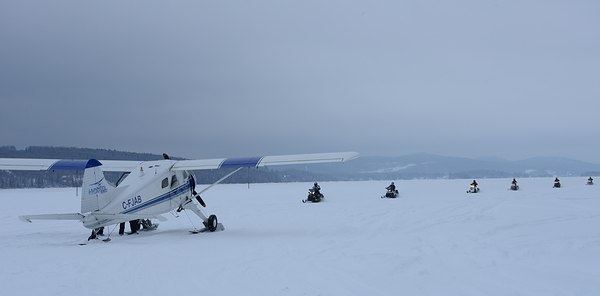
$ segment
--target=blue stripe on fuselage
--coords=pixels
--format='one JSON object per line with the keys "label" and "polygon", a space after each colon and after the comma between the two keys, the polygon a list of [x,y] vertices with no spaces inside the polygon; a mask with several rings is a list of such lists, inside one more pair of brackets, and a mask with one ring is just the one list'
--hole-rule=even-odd
{"label": "blue stripe on fuselage", "polygon": [[175,188],[175,189],[157,197],[149,200],[146,202],[126,210],[121,213],[126,214],[133,213],[139,211],[140,211],[146,208],[157,204],[163,202],[168,201],[173,198],[186,192],[186,191],[190,191],[190,183],[186,182],[185,184],[179,187]]}

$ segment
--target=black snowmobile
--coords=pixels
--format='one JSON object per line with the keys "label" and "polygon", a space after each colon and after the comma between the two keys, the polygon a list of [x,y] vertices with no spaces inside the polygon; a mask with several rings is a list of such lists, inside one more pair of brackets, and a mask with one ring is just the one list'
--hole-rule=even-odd
{"label": "black snowmobile", "polygon": [[593,179],[590,177],[587,181],[586,185],[593,185],[594,183],[593,184]]}
{"label": "black snowmobile", "polygon": [[157,223],[152,223],[150,219],[141,219],[140,221],[140,225],[142,226],[140,230],[145,231],[149,231],[156,230],[159,224]]}
{"label": "black snowmobile", "polygon": [[519,186],[518,185],[513,183],[512,185],[511,183],[510,190],[516,191],[519,190]]}
{"label": "black snowmobile", "polygon": [[301,201],[304,203],[308,202],[312,202],[315,203],[320,202],[324,199],[324,195],[321,193],[320,192],[316,193],[314,189],[310,188],[309,191],[307,199]]}
{"label": "black snowmobile", "polygon": [[561,185],[559,180],[557,179],[555,179],[554,183],[553,188],[561,188]]}
{"label": "black snowmobile", "polygon": [[387,191],[385,195],[383,196],[380,197],[382,198],[397,198],[399,194],[398,190],[393,190],[387,189]]}

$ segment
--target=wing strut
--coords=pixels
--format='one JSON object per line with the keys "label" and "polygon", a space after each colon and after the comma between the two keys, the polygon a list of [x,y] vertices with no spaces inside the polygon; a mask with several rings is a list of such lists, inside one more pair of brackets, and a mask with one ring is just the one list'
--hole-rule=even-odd
{"label": "wing strut", "polygon": [[198,194],[198,195],[206,191],[212,187],[220,183],[234,174],[243,168],[244,167],[240,167],[238,168],[232,172],[223,177],[214,183],[200,191]]}
{"label": "wing strut", "polygon": [[201,197],[200,194],[206,191],[212,187],[220,183],[243,168],[244,167],[240,167],[228,174],[209,186],[200,191],[199,193],[195,191],[195,181],[192,179],[193,180],[189,181],[193,183],[192,188],[192,194],[200,204],[202,207],[206,207],[206,204]]}

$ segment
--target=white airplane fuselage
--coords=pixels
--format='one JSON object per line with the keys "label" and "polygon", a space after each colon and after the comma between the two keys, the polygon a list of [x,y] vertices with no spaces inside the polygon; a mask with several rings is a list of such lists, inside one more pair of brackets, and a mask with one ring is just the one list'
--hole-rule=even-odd
{"label": "white airplane fuselage", "polygon": [[[190,180],[191,174],[183,170],[171,171],[170,168],[174,162],[170,160],[143,162],[137,169],[132,170],[114,189],[115,196],[106,205],[98,210],[103,214],[141,214],[150,216],[163,214],[179,208],[186,202],[192,202],[191,195],[192,190]],[[94,215],[87,215],[84,212],[85,217],[83,220],[84,227],[92,229],[113,224],[116,219],[98,218]],[[88,190],[104,190],[94,187]]]}

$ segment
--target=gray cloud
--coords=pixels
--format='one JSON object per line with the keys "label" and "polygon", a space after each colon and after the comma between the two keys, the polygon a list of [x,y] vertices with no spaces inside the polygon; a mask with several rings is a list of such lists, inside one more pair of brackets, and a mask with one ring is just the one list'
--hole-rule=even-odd
{"label": "gray cloud", "polygon": [[527,1],[511,2],[483,1],[308,1],[113,1],[91,2],[69,1],[8,1],[0,2],[0,102],[0,145],[51,145],[98,147],[157,153],[164,151],[187,157],[210,157],[353,150],[372,155],[393,155],[417,152],[429,152],[460,156],[498,156],[512,158],[552,155],[565,156],[600,163],[598,120],[600,85],[600,38],[597,1]]}

